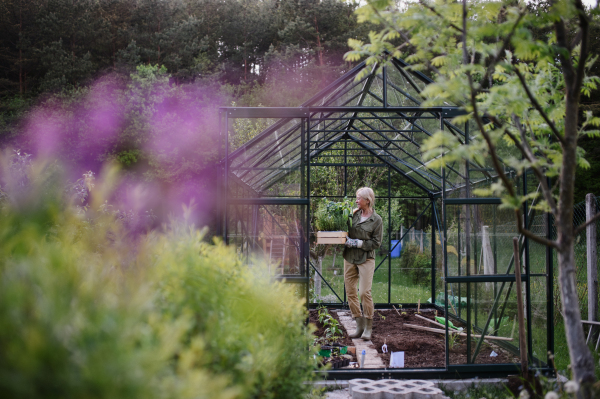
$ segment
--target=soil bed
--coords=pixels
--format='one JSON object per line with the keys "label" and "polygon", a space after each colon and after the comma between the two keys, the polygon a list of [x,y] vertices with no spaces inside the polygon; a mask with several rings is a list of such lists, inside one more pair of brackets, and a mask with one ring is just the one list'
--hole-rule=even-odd
{"label": "soil bed", "polygon": [[[409,324],[432,328],[443,329],[443,327],[432,324],[415,316],[416,309],[399,309],[400,315],[393,310],[376,310],[373,321],[373,332],[372,341],[385,365],[389,365],[390,352],[405,351],[405,368],[424,368],[445,367],[445,336],[438,333],[413,329],[403,325]],[[518,357],[490,341],[485,340],[475,362],[477,364],[519,363]],[[449,351],[450,365],[467,364],[467,352],[466,337],[457,337],[456,341]],[[316,311],[310,311],[310,322],[314,323],[319,328],[316,333],[317,336],[324,336],[324,328],[318,321]],[[434,321],[434,311],[422,311],[420,315]],[[352,345],[352,340],[347,337],[348,332],[342,327],[345,334],[341,342],[347,345]],[[471,345],[471,357],[475,349],[478,340],[474,338]],[[385,342],[389,353],[383,353],[381,348]],[[458,327],[466,327],[458,323],[453,321],[454,325]],[[499,355],[491,358],[492,351]],[[336,312],[330,312],[333,316],[337,318]],[[516,341],[508,341],[514,345]],[[443,315],[438,311],[438,316]]]}
{"label": "soil bed", "polygon": [[[325,337],[325,331],[326,327],[318,320],[318,312],[315,310],[311,310],[309,313],[309,322],[314,325],[315,325],[317,329],[314,333],[314,337]],[[353,346],[352,339],[348,337],[348,335],[340,322],[340,328],[343,333],[343,337],[337,340],[336,343],[340,344],[343,346]],[[340,360],[337,358],[325,358],[322,364],[326,364],[334,360]],[[339,318],[336,312],[330,312],[331,316],[333,316],[339,323]],[[357,361],[356,356],[352,354],[348,354],[353,358],[349,361],[355,362]]]}

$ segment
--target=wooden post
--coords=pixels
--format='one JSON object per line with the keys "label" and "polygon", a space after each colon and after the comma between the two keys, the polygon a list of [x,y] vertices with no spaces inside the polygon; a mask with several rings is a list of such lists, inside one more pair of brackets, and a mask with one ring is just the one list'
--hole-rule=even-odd
{"label": "wooden post", "polygon": [[423,238],[424,232],[422,229],[420,232],[420,253],[423,253]]}
{"label": "wooden post", "polygon": [[528,381],[528,363],[526,346],[526,342],[523,299],[521,279],[521,268],[519,254],[519,247],[518,238],[514,237],[513,240],[513,246],[514,256],[517,302],[519,329],[519,347],[520,351],[521,367],[524,378]]}
{"label": "wooden post", "polygon": [[[586,227],[586,235],[587,241],[586,245],[587,251],[587,277],[588,299],[588,321],[598,321],[598,284],[597,261],[597,251],[596,222],[593,222]],[[586,194],[586,220],[591,219],[596,213],[596,202],[594,194]]]}
{"label": "wooden post", "polygon": [[[490,241],[489,232],[489,226],[482,226],[482,245],[483,269],[485,275],[494,275],[494,262],[492,249]],[[487,282],[486,281],[485,286],[488,290],[493,287],[493,283]]]}
{"label": "wooden post", "polygon": [[323,256],[319,256],[318,255],[316,268],[318,272],[315,272],[314,277],[314,292],[317,299],[318,300],[320,299],[321,295],[321,291],[322,281],[321,277],[319,273],[323,273],[322,272],[322,264]]}
{"label": "wooden post", "polygon": [[338,247],[334,246],[334,251],[333,258],[332,269],[335,269],[335,265],[337,252],[337,248]]}

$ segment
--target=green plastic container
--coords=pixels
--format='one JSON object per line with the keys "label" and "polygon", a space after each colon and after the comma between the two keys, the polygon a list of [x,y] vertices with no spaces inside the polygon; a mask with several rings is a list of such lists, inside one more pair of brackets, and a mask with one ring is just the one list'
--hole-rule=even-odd
{"label": "green plastic container", "polygon": [[326,357],[330,357],[331,355],[331,350],[329,349],[322,349],[318,351],[319,356]]}
{"label": "green plastic container", "polygon": [[[331,357],[332,351],[332,349],[323,349],[323,348],[319,350],[318,355],[324,357]],[[347,346],[342,346],[344,347],[334,347],[334,349],[338,349],[340,355],[346,354],[348,349]],[[327,346],[326,348],[332,348],[328,346]]]}

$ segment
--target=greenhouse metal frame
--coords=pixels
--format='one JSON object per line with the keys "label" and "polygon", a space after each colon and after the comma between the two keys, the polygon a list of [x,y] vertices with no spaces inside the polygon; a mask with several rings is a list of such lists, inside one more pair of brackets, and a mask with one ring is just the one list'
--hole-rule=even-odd
{"label": "greenhouse metal frame", "polygon": [[[416,307],[416,303],[395,301],[392,291],[400,274],[392,255],[420,224],[420,251],[431,256],[430,285],[432,303],[420,306],[434,308],[467,325],[466,364],[452,364],[449,350],[447,325],[444,368],[330,370],[322,376],[329,379],[371,378],[452,378],[504,376],[519,373],[519,363],[489,364],[477,360],[485,335],[505,335],[514,334],[516,298],[512,237],[519,237],[529,365],[551,375],[549,352],[554,352],[553,264],[552,251],[518,234],[513,211],[501,208],[501,199],[476,197],[474,189],[489,187],[496,179],[491,163],[455,162],[433,169],[422,156],[421,144],[438,130],[448,130],[463,143],[469,143],[470,125],[458,126],[451,121],[462,112],[458,106],[423,107],[420,93],[431,80],[400,59],[393,59],[389,65],[381,68],[359,64],[299,107],[224,107],[220,109],[221,124],[219,201],[220,207],[219,235],[251,264],[261,258],[273,265],[274,278],[297,285],[309,308],[317,307],[317,301],[330,308],[347,308],[345,289],[335,288],[334,279],[339,287],[340,275],[327,276],[311,257],[311,248],[315,248],[311,214],[314,203],[324,197],[335,199],[353,195],[367,172],[378,171],[377,210],[384,220],[385,236],[376,264],[377,277],[388,282],[377,291],[376,310],[393,306]],[[549,214],[535,214],[532,199],[523,206],[524,222],[536,234],[550,238],[552,221]],[[539,184],[531,174],[518,175],[506,165],[504,170],[522,195],[536,190]],[[415,206],[404,231],[404,220],[400,232],[393,211],[408,201]],[[310,300],[317,280],[326,287],[328,302]],[[419,194],[397,195],[399,179]],[[509,352],[518,354],[518,334],[515,342],[498,344]],[[511,156],[511,148],[499,148],[500,156]],[[336,192],[316,192],[317,180],[324,191],[334,188]],[[337,183],[323,185],[334,177],[338,177]],[[238,137],[253,137],[242,143]]]}

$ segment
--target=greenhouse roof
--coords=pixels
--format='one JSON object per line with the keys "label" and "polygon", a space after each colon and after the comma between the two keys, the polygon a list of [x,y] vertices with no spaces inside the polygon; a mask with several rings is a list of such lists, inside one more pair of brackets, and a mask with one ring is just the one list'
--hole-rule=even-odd
{"label": "greenhouse roof", "polygon": [[[302,159],[307,143],[311,160],[342,142],[350,142],[364,151],[390,166],[426,193],[435,194],[443,191],[442,172],[438,169],[429,169],[421,151],[421,145],[440,128],[442,120],[444,129],[450,131],[464,144],[465,138],[465,128],[460,128],[451,123],[452,118],[460,113],[458,107],[448,104],[442,107],[422,107],[423,98],[420,93],[432,80],[420,72],[411,70],[406,62],[394,58],[390,65],[379,72],[377,65],[371,66],[361,63],[297,108],[225,108],[227,118],[275,118],[272,124],[246,143],[228,153],[229,176],[253,191],[259,196],[263,196],[272,185],[299,169],[306,158]],[[455,190],[464,184],[466,178],[458,165],[448,164],[445,170],[445,190]],[[491,179],[490,170],[483,165],[474,165],[468,169],[478,171],[469,175],[470,183]],[[355,79],[366,67],[370,71],[360,79]],[[236,130],[232,123],[226,128]]]}

